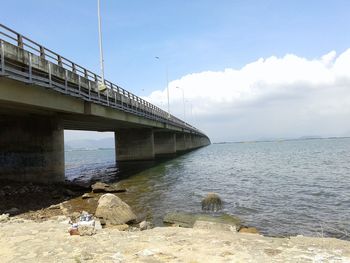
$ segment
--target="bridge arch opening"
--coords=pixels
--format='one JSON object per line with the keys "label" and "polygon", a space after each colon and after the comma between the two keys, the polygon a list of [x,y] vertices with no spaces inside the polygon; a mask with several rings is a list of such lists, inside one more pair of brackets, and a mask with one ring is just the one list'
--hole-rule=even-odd
{"label": "bridge arch opening", "polygon": [[65,179],[76,183],[87,184],[91,181],[95,181],[100,179],[105,180],[109,180],[105,177],[114,177],[117,171],[115,163],[115,145],[114,132],[104,132],[84,131],[64,130],[65,160]]}

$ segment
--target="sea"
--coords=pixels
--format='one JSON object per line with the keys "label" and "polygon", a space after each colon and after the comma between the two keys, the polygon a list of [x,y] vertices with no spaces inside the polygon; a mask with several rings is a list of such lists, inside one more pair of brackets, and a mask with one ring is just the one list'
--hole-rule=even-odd
{"label": "sea", "polygon": [[326,139],[286,140],[267,142],[255,142],[214,144],[184,154],[172,159],[150,162],[132,163],[127,165],[115,163],[115,149],[81,150],[65,152],[66,166],[66,180],[83,185],[100,180],[111,183],[119,183],[129,190],[120,197],[125,201],[139,214],[153,221],[154,225],[162,225],[162,219],[166,213],[176,211],[201,213],[201,200],[210,192],[216,192],[224,202],[223,212],[240,218],[244,225],[255,227],[264,235],[282,237],[299,235],[325,237],[333,237],[350,240],[350,138],[332,138]]}

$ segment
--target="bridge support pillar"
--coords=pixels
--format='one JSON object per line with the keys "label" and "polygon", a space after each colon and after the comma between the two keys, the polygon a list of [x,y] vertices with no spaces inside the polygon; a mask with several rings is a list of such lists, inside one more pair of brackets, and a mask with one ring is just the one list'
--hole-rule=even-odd
{"label": "bridge support pillar", "polygon": [[199,141],[199,137],[196,135],[192,134],[191,136],[192,148],[199,148],[201,146]]}
{"label": "bridge support pillar", "polygon": [[183,152],[187,150],[185,140],[185,134],[183,133],[177,133],[176,136],[176,151],[179,152]]}
{"label": "bridge support pillar", "polygon": [[65,177],[64,156],[64,131],[60,123],[57,119],[49,117],[28,116],[24,117],[12,116],[0,116],[0,178],[18,181],[26,181],[42,183],[51,183],[64,181]]}
{"label": "bridge support pillar", "polygon": [[154,132],[154,143],[155,155],[158,156],[164,156],[162,157],[170,156],[174,156],[176,153],[176,134],[172,132]]}
{"label": "bridge support pillar", "polygon": [[134,161],[153,160],[155,156],[154,145],[154,137],[152,129],[139,129],[133,128],[135,129],[118,129],[115,133],[115,137],[116,161]]}
{"label": "bridge support pillar", "polygon": [[185,136],[185,140],[186,150],[190,150],[193,149],[192,139],[192,135],[190,133],[186,133]]}

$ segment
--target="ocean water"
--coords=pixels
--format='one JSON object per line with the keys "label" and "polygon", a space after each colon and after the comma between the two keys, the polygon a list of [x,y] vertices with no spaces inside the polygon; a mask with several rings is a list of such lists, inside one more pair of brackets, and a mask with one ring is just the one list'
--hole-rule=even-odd
{"label": "ocean water", "polygon": [[171,160],[155,163],[132,164],[131,167],[118,167],[114,161],[114,150],[78,151],[66,152],[66,176],[69,181],[84,182],[100,179],[111,182],[119,182],[127,188],[128,192],[120,196],[138,213],[144,215],[156,224],[161,224],[164,213],[176,211],[201,212],[201,199],[209,192],[215,192],[220,195],[224,202],[224,212],[237,216],[242,219],[245,225],[257,227],[263,235],[276,236],[304,235],[309,236],[330,236],[350,240],[350,138],[340,138],[338,139],[322,139],[270,142],[214,144],[183,155]]}

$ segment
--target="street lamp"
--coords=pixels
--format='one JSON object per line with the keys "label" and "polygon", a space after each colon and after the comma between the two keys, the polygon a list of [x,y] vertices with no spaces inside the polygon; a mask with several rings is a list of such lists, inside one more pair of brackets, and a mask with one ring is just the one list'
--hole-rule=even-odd
{"label": "street lamp", "polygon": [[[170,118],[170,105],[169,100],[170,102],[169,97],[169,87],[168,72],[168,66],[166,62],[166,83],[167,99],[167,104],[168,114],[168,118]],[[156,56],[155,59],[160,60],[160,57]]]}
{"label": "street lamp", "polygon": [[183,98],[183,111],[184,121],[186,122],[185,107],[185,102],[184,89],[179,87],[176,87],[176,88],[181,90],[182,92],[183,97],[182,95]]}
{"label": "street lamp", "polygon": [[101,23],[100,8],[100,0],[97,1],[98,9],[98,24],[99,38],[99,42],[100,60],[101,78],[101,82],[98,86],[98,88],[100,92],[104,92],[106,89],[104,75],[104,61],[103,56],[102,39]]}

